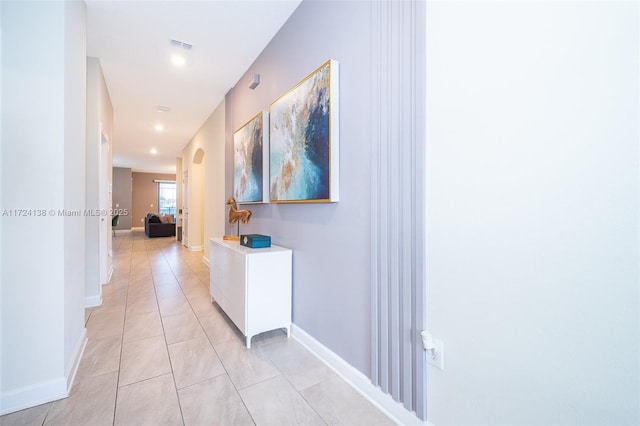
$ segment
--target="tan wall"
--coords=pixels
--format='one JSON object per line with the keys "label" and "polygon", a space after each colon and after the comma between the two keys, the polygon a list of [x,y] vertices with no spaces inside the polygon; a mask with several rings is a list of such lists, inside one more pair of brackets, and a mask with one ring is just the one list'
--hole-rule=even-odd
{"label": "tan wall", "polygon": [[152,173],[132,172],[132,214],[131,218],[132,222],[131,227],[144,227],[143,219],[149,212],[158,213],[158,202],[157,183],[153,180],[175,180],[175,174],[160,174]]}

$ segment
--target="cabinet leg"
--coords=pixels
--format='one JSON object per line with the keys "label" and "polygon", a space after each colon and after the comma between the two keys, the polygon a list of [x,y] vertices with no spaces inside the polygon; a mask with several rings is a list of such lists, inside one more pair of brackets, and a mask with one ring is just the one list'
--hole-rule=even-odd
{"label": "cabinet leg", "polygon": [[290,327],[286,327],[287,337],[288,338],[290,337],[291,331],[291,327],[289,326]]}
{"label": "cabinet leg", "polygon": [[251,337],[247,336],[246,339],[246,346],[248,350],[250,347],[251,341]]}

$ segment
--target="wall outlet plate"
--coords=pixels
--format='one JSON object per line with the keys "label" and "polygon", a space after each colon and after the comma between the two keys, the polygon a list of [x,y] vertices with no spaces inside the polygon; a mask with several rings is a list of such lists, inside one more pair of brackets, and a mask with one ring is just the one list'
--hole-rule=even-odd
{"label": "wall outlet plate", "polygon": [[432,365],[441,370],[444,370],[443,357],[443,342],[438,339],[433,339],[435,346],[435,350],[432,355],[429,351],[425,351],[425,354],[428,364]]}

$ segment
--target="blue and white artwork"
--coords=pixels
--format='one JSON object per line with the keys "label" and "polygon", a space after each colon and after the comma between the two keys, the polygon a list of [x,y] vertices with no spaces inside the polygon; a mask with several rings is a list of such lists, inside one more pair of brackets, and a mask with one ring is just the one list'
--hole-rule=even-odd
{"label": "blue and white artwork", "polygon": [[339,171],[338,156],[338,62],[329,60],[270,106],[270,156],[270,170],[269,193],[271,202],[338,202],[338,175]]}
{"label": "blue and white artwork", "polygon": [[267,178],[265,173],[267,168],[265,151],[268,141],[267,112],[261,112],[234,133],[234,197],[237,203],[255,203],[264,202],[266,198],[266,186]]}

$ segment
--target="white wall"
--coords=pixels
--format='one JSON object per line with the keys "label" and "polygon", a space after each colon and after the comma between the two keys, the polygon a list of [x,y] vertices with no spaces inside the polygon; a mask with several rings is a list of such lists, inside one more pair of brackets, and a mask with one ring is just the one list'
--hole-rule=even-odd
{"label": "white wall", "polygon": [[83,203],[84,185],[70,189],[67,185],[76,178],[83,179],[83,152],[80,147],[84,132],[84,73],[84,2],[14,2],[4,1],[0,4],[3,42],[2,50],[1,183],[0,197],[3,208],[33,210],[30,216],[3,216],[1,241],[2,263],[2,319],[0,406],[0,414],[64,397],[84,343],[83,290],[83,238],[84,220],[72,221],[55,213],[62,208],[74,209]]}
{"label": "white wall", "polygon": [[[100,208],[99,196],[100,184],[102,131],[108,136],[110,145],[112,146],[113,114],[113,109],[100,64],[99,58],[85,58],[87,65],[87,114],[86,137],[86,207],[93,210]],[[96,306],[101,304],[101,285],[106,283],[101,283],[99,263],[100,249],[99,227],[101,217],[95,216],[87,216],[86,221],[85,255],[86,259],[85,297],[85,306]],[[108,161],[110,170],[112,150],[110,148]],[[110,269],[110,263],[106,269]]]}
{"label": "white wall", "polygon": [[201,130],[207,129],[209,144],[209,155],[205,157],[206,165],[205,185],[203,193],[204,203],[204,258],[210,260],[210,252],[209,242],[210,238],[224,235],[227,213],[225,191],[225,101],[223,100],[214,111]]}
{"label": "white wall", "polygon": [[435,424],[640,424],[640,320],[638,266],[639,151],[638,97],[639,7],[638,2],[451,2],[428,2],[427,9],[427,290],[429,329],[444,342],[445,371],[428,369],[428,420]]}
{"label": "white wall", "polygon": [[[64,208],[82,212],[86,205],[86,99],[87,87],[86,82],[87,74],[86,51],[86,4],[77,1],[65,3],[64,37],[65,49],[64,88],[65,92],[64,107]],[[64,218],[64,276],[65,348],[64,355],[66,384],[70,386],[86,340],[86,331],[84,326],[85,288],[85,259],[79,255],[85,249],[86,221],[85,217],[68,216]]]}
{"label": "white wall", "polygon": [[[37,5],[31,3],[19,4],[2,2],[3,49],[2,96],[2,189],[3,207],[13,209],[62,208],[64,199],[64,9],[57,4]],[[64,331],[64,218],[55,216],[45,217],[3,217],[2,251],[3,255],[2,302],[2,354],[2,411],[8,408],[20,401],[21,390],[45,381],[57,381],[50,393],[64,394],[64,384],[59,381],[63,377]],[[34,269],[32,251],[38,246],[48,248],[38,260],[38,267]],[[6,43],[10,39],[23,41],[20,47]],[[7,66],[10,62],[23,65],[23,69]],[[42,182],[47,182],[48,191],[41,191]],[[19,124],[34,122],[37,118],[38,126]],[[9,178],[20,185],[8,185]],[[40,232],[44,228],[50,232]]]}
{"label": "white wall", "polygon": [[[209,259],[209,246],[208,242],[211,237],[223,235],[226,216],[224,184],[225,186],[225,126],[225,102],[223,101],[213,112],[198,131],[191,141],[186,145],[182,152],[182,171],[188,170],[188,189],[189,193],[187,199],[189,212],[188,233],[188,243],[190,248],[203,249],[204,258]],[[193,159],[198,149],[202,149],[205,153],[201,164],[194,164]]]}
{"label": "white wall", "polygon": [[[2,7],[0,7],[0,126],[2,121],[2,68]],[[3,281],[2,264],[3,260],[2,253],[2,224],[3,222],[0,218],[0,322],[2,318],[2,295]],[[0,385],[2,382],[3,371],[2,364],[2,327],[0,324]],[[2,132],[0,129],[0,169],[1,171],[2,159]],[[3,208],[3,197],[0,196],[0,212]],[[0,188],[2,188],[2,174],[0,171]],[[2,406],[0,405],[0,412],[2,412]],[[0,404],[2,400],[0,397]],[[1,391],[1,385],[0,387],[0,393]]]}

